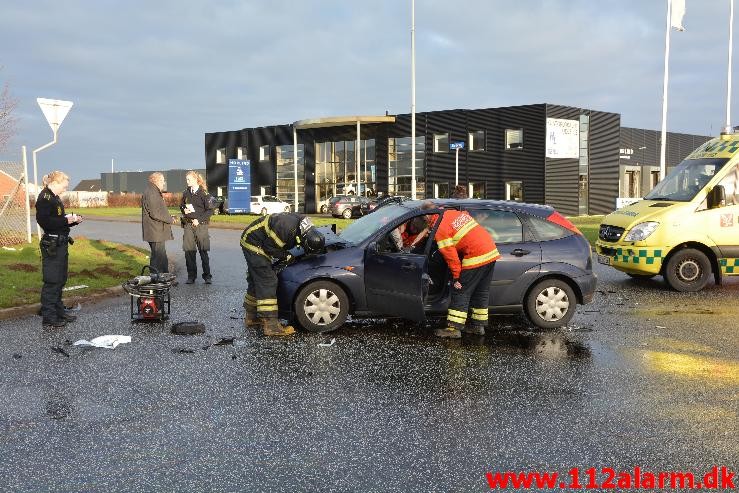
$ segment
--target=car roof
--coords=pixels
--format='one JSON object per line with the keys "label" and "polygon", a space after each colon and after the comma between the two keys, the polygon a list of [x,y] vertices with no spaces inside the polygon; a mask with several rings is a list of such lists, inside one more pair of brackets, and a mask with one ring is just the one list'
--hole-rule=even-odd
{"label": "car roof", "polygon": [[423,203],[430,202],[441,208],[486,209],[484,208],[495,209],[514,210],[523,212],[529,214],[544,217],[549,216],[554,210],[552,206],[513,201],[474,199],[429,199],[427,200],[414,200],[403,201],[400,205],[409,209],[420,208]]}

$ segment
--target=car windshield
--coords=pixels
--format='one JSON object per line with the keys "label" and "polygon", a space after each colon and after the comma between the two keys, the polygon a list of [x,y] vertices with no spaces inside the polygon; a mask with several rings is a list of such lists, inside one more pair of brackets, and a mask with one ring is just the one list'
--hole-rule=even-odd
{"label": "car windshield", "polygon": [[650,200],[664,200],[690,202],[729,160],[725,158],[705,158],[703,159],[687,159],[683,161],[666,176],[664,180],[657,184],[644,199]]}
{"label": "car windshield", "polygon": [[373,213],[362,217],[348,226],[341,232],[340,237],[345,240],[354,244],[360,243],[368,238],[383,227],[383,226],[409,212],[408,208],[397,205],[383,207],[381,212]]}

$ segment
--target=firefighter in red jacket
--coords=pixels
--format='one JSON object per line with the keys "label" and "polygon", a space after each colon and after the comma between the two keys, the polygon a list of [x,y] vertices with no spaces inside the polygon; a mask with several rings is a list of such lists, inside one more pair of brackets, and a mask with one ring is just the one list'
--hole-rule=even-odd
{"label": "firefighter in red jacket", "polygon": [[[489,294],[494,265],[500,255],[494,241],[488,231],[477,223],[467,211],[448,210],[444,212],[434,238],[452,274],[452,294],[445,328],[435,330],[435,336],[447,338],[461,338],[461,331],[484,336],[488,318]],[[437,208],[432,202],[421,206],[425,210]],[[471,323],[467,325],[468,319],[468,309],[471,313]],[[432,222],[437,220],[438,216],[429,216]]]}

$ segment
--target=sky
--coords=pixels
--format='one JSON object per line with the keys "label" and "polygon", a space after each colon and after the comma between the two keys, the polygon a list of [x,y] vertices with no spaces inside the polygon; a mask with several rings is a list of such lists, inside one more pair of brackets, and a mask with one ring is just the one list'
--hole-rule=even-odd
{"label": "sky", "polygon": [[[116,171],[205,168],[204,134],[330,116],[411,113],[411,0],[193,0],[183,1],[103,0],[1,0],[0,11],[0,86],[7,83],[17,101],[18,130],[8,149],[0,152],[0,160],[19,161],[22,144],[30,152],[52,140],[53,134],[35,100],[39,97],[72,101],[74,105],[61,126],[57,144],[38,153],[39,174],[60,168],[70,174],[72,186],[82,179],[98,178],[114,164]],[[416,0],[416,108],[417,112],[462,108],[482,108],[541,103],[559,104],[620,113],[622,126],[660,130],[667,0]],[[716,135],[725,123],[726,106],[729,0],[686,0],[685,32],[671,31],[668,131]],[[739,123],[739,97],[732,97],[733,124]],[[733,87],[739,87],[739,59],[733,65]]]}

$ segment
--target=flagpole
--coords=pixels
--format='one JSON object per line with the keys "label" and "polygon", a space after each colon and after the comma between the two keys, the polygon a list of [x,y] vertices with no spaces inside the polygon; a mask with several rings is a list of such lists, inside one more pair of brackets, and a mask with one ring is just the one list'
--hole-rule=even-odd
{"label": "flagpole", "polygon": [[667,0],[666,34],[665,39],[664,77],[663,82],[662,115],[661,137],[660,156],[660,180],[664,179],[666,168],[666,132],[667,106],[668,84],[669,62],[670,41],[672,0]]}
{"label": "flagpole", "polygon": [[732,133],[732,127],[730,114],[731,102],[732,72],[732,58],[733,34],[734,0],[730,0],[729,34],[728,57],[727,89],[726,118],[725,133]]}
{"label": "flagpole", "polygon": [[415,0],[411,0],[412,11],[411,24],[411,198],[415,201],[417,188],[416,185],[416,146],[415,142],[416,128],[415,124],[416,120],[415,79]]}

